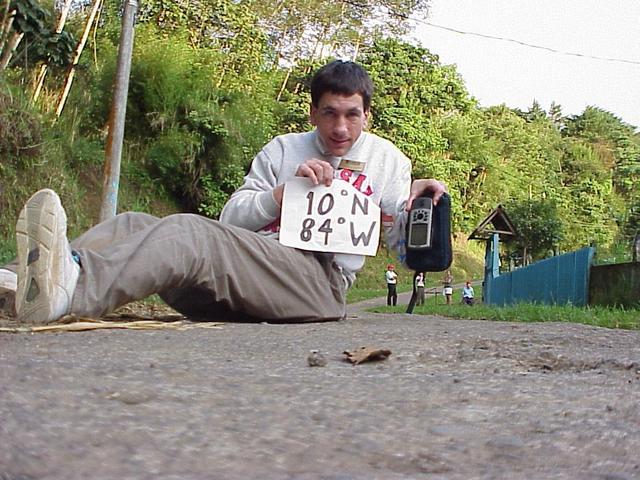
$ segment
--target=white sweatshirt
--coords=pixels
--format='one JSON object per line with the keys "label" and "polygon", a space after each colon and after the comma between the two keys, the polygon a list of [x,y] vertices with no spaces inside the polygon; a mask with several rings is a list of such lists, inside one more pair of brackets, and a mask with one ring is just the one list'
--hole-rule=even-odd
{"label": "white sweatshirt", "polygon": [[[278,136],[268,143],[255,157],[243,184],[230,198],[220,214],[220,222],[238,226],[276,238],[278,237],[280,208],[272,196],[273,188],[293,178],[299,165],[312,158],[326,160],[336,169],[335,178],[351,183],[355,188],[372,199],[381,209],[383,215],[393,216],[393,222],[383,221],[387,245],[397,251],[401,262],[405,259],[405,228],[407,215],[404,209],[409,195],[411,180],[411,163],[391,142],[364,131],[354,144],[348,154],[343,157],[336,157],[326,154],[317,130],[304,133],[295,133]],[[364,257],[360,255],[336,254],[334,261],[342,270],[350,286],[355,279],[355,274],[364,266]],[[361,172],[339,167],[342,159],[366,163]]]}

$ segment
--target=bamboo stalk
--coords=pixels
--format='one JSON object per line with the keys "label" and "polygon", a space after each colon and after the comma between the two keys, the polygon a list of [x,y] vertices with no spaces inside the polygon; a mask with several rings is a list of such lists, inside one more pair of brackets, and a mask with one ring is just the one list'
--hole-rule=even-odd
{"label": "bamboo stalk", "polygon": [[284,92],[287,83],[290,77],[293,67],[290,67],[287,71],[284,81],[282,83],[281,87],[277,96],[277,101],[280,101],[281,97]]}
{"label": "bamboo stalk", "polygon": [[2,50],[2,46],[4,45],[7,38],[16,14],[16,10],[9,12],[9,1],[6,2],[2,16],[2,22],[0,34],[0,53]]}
{"label": "bamboo stalk", "polygon": [[11,31],[15,17],[18,11],[16,10],[9,11],[9,2],[7,1],[4,11],[2,30],[0,33],[0,71],[6,68],[24,33],[14,32],[11,35]]}
{"label": "bamboo stalk", "polygon": [[355,50],[353,54],[352,61],[356,63],[357,59],[360,49],[362,37],[360,30],[357,33],[357,39],[355,47]]}
{"label": "bamboo stalk", "polygon": [[20,42],[24,36],[24,32],[16,32],[11,36],[10,36],[6,42],[1,55],[0,60],[0,71],[4,70],[8,65],[12,57]]}
{"label": "bamboo stalk", "polygon": [[[32,98],[32,102],[37,101],[44,83],[48,67],[47,62],[41,66],[36,85]],[[69,12],[72,0],[66,0],[60,15],[55,31],[55,33],[59,35],[62,31],[66,22],[67,17]]]}
{"label": "bamboo stalk", "polygon": [[92,39],[93,40],[92,44],[93,48],[94,64],[97,68],[98,63],[97,54],[97,35],[98,27],[100,19],[100,16],[102,12],[104,4],[102,2],[101,5],[98,11],[97,17],[95,21],[94,22],[93,34]]}
{"label": "bamboo stalk", "polygon": [[92,26],[96,17],[101,0],[95,0],[93,4],[92,9],[84,29],[82,37],[76,49],[74,56],[63,90],[61,97],[56,110],[56,117],[59,117],[62,112],[72,84],[75,73],[75,70],[85,45]]}

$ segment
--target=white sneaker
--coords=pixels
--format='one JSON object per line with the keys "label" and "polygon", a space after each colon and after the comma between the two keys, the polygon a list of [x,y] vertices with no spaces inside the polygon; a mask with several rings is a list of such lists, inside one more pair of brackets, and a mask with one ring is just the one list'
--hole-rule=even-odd
{"label": "white sneaker", "polygon": [[16,305],[18,321],[23,323],[38,324],[52,322],[69,313],[72,299],[79,275],[79,266],[73,258],[66,234],[67,226],[67,218],[58,195],[49,188],[37,192],[28,200],[20,213],[16,227],[18,258]]}
{"label": "white sneaker", "polygon": [[0,268],[0,316],[16,317],[15,302],[17,283],[17,274],[10,270],[4,268]]}

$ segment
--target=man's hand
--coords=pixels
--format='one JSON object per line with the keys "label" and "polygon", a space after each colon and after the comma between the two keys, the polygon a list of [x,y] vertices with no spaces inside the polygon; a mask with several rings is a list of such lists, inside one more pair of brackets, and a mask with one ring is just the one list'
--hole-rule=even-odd
{"label": "man's hand", "polygon": [[[322,183],[330,187],[334,176],[334,169],[329,162],[322,160],[312,158],[299,165],[296,171],[295,176],[310,178],[314,186]],[[277,186],[273,191],[273,198],[281,207],[284,188],[284,184]]]}
{"label": "man's hand", "polygon": [[295,175],[297,176],[310,178],[313,184],[313,185],[317,185],[323,182],[326,186],[330,186],[332,182],[334,174],[334,170],[331,164],[326,161],[313,158],[299,165]]}
{"label": "man's hand", "polygon": [[415,198],[419,197],[426,192],[431,192],[433,195],[433,205],[436,206],[441,196],[448,191],[445,184],[434,179],[418,179],[413,181],[411,186],[410,193],[406,206],[406,210],[409,211]]}

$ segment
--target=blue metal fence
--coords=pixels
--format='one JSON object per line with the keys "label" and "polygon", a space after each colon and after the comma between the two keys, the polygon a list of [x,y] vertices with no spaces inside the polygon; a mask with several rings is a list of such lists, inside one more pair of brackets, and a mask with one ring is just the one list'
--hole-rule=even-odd
{"label": "blue metal fence", "polygon": [[569,304],[577,306],[585,306],[588,301],[589,272],[594,254],[594,248],[589,247],[569,253],[546,259],[508,273],[499,274],[498,237],[496,233],[488,244],[485,261],[485,274],[483,288],[483,296],[485,304],[498,305],[508,305],[516,303]]}

